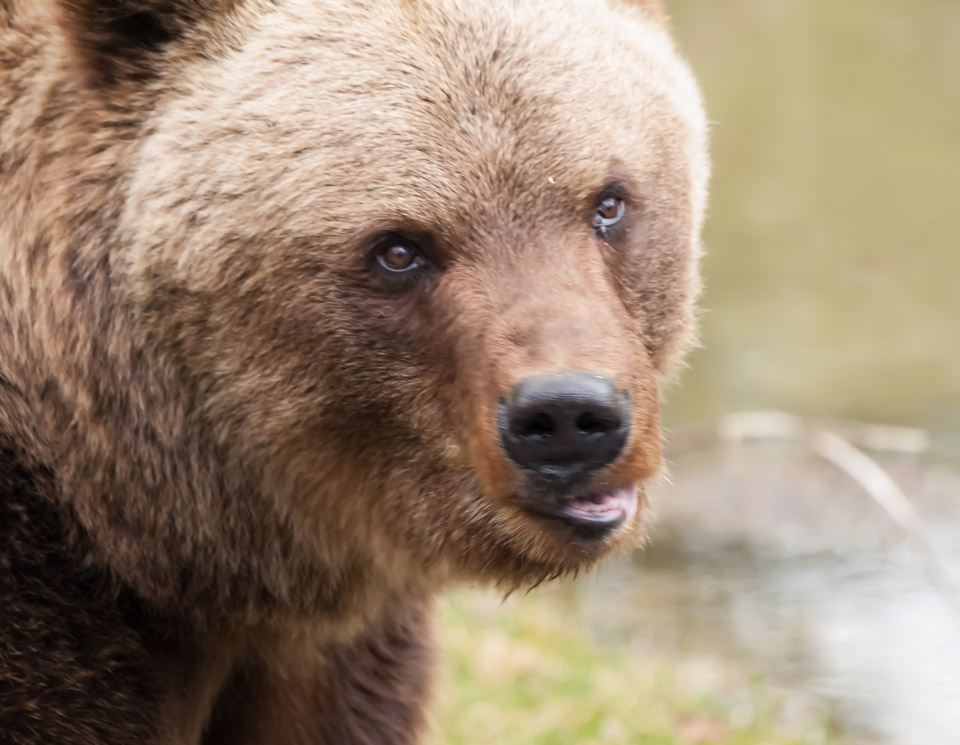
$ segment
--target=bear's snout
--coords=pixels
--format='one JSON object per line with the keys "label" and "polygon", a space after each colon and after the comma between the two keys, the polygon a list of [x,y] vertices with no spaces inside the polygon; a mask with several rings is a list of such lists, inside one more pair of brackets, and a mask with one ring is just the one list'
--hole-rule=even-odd
{"label": "bear's snout", "polygon": [[503,447],[510,459],[522,469],[535,472],[538,480],[563,484],[578,481],[584,474],[612,463],[623,450],[630,428],[630,404],[628,392],[617,389],[613,380],[605,373],[590,372],[586,373],[553,373],[529,375],[516,383],[509,396],[499,402],[498,429]]}

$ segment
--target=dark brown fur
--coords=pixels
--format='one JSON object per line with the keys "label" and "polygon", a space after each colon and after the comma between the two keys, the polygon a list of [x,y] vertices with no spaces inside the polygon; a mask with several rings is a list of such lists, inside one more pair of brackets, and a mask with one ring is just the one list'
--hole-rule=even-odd
{"label": "dark brown fur", "polygon": [[[608,490],[651,478],[659,464],[658,389],[693,337],[698,239],[706,182],[703,127],[696,91],[666,38],[659,4],[613,0],[550,0],[543,11],[524,2],[463,0],[0,0],[0,480],[0,740],[16,744],[413,743],[422,731],[430,661],[430,600],[439,587],[462,580],[528,585],[581,570],[642,534],[641,517],[601,540],[586,540],[524,511],[530,479],[508,461],[497,442],[495,403],[522,375],[551,370],[604,370],[632,395],[632,432],[625,453],[581,488]],[[414,289],[385,286],[368,265],[372,241],[386,229],[421,237],[438,269]],[[587,225],[598,188],[613,179],[630,192],[630,210],[622,231],[600,241]]]}

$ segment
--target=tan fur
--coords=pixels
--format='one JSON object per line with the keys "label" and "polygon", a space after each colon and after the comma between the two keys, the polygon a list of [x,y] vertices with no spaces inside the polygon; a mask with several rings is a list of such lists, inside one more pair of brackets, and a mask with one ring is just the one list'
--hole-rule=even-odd
{"label": "tan fur", "polygon": [[[155,691],[157,741],[195,743],[210,716],[277,679],[301,640],[309,663],[289,701],[333,715],[316,701],[352,695],[347,672],[332,695],[329,671],[400,633],[389,621],[396,603],[418,609],[397,628],[413,635],[436,588],[461,579],[523,586],[581,570],[642,534],[642,516],[603,540],[581,541],[519,509],[527,482],[498,445],[495,404],[523,375],[556,370],[602,370],[631,394],[633,422],[626,453],[590,483],[597,491],[651,478],[659,467],[659,384],[672,374],[694,335],[699,241],[708,174],[704,118],[695,84],[672,48],[660,3],[619,0],[172,0],[0,0],[0,425],[0,445],[10,442],[8,501],[43,505],[64,527],[51,550],[141,603],[161,629],[151,655],[182,648],[175,664],[190,694]],[[371,242],[384,229],[426,236],[439,269],[413,292],[384,291],[369,273]],[[598,190],[613,179],[630,190],[624,235],[601,241],[588,225]],[[412,739],[421,726],[418,699],[399,697],[396,718]],[[428,651],[420,640],[396,661],[421,679]],[[320,741],[333,743],[354,725],[336,724]],[[321,725],[298,713],[303,738]],[[259,729],[282,711],[264,704]]]}

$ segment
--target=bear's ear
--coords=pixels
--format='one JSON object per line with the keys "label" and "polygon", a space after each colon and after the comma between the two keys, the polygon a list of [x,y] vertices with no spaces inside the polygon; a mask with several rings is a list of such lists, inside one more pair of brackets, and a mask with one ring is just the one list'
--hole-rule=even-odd
{"label": "bear's ear", "polygon": [[58,0],[63,30],[97,83],[109,85],[125,81],[146,81],[157,74],[160,56],[167,47],[189,34],[198,24],[210,22],[239,4],[242,0]]}
{"label": "bear's ear", "polygon": [[644,10],[648,15],[660,23],[665,23],[667,19],[666,11],[663,0],[623,0],[627,5],[638,6]]}

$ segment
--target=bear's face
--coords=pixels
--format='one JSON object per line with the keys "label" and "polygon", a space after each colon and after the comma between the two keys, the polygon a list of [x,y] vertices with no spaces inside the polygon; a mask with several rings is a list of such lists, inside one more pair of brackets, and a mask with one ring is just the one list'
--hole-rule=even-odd
{"label": "bear's face", "polygon": [[221,446],[254,475],[259,489],[322,548],[334,536],[380,547],[385,567],[527,582],[581,568],[640,532],[644,483],[659,467],[658,381],[671,370],[693,334],[698,236],[706,189],[705,128],[697,91],[661,27],[641,10],[605,0],[488,3],[480,0],[353,4],[349,13],[315,0],[249,7],[229,22],[222,49],[174,68],[129,175],[114,270],[133,303],[142,342],[179,366]]}

